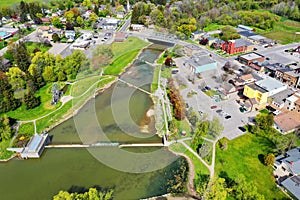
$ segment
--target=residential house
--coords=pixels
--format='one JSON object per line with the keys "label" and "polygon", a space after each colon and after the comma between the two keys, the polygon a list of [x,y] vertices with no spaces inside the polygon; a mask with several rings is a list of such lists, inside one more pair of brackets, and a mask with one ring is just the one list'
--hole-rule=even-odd
{"label": "residential house", "polygon": [[249,53],[241,55],[238,56],[238,60],[239,62],[248,66],[250,66],[250,64],[256,61],[260,62],[264,62],[265,61],[265,57],[262,55],[255,52],[250,52],[252,53]]}
{"label": "residential house", "polygon": [[65,32],[65,36],[68,40],[68,42],[73,42],[75,40],[76,32],[73,30],[66,30]]}
{"label": "residential house", "polygon": [[255,81],[255,79],[252,74],[247,74],[245,75],[236,76],[238,77],[235,79],[235,84],[238,86],[242,86],[256,82]]}
{"label": "residential house", "polygon": [[289,111],[276,115],[274,118],[274,128],[283,134],[287,134],[294,131],[299,129],[300,127],[300,113],[299,113],[295,111]]}
{"label": "residential house", "polygon": [[226,41],[222,46],[222,50],[229,54],[233,54],[242,52],[246,52],[253,51],[253,47],[254,48],[253,44],[241,38],[239,39]]}
{"label": "residential house", "polygon": [[297,88],[299,86],[300,80],[299,76],[300,77],[299,73],[297,73],[291,68],[287,66],[287,67],[277,69],[275,75],[276,78],[282,82],[288,84],[290,86]]}
{"label": "residential house", "polygon": [[287,151],[284,155],[280,155],[275,158],[274,166],[274,171],[273,173],[276,179],[278,184],[281,185],[292,194],[295,198],[300,199],[300,147],[296,147],[296,148]]}
{"label": "residential house", "polygon": [[123,32],[116,32],[114,40],[116,42],[124,42],[127,38],[128,37],[127,33]]}
{"label": "residential house", "polygon": [[202,34],[200,41],[199,39],[199,44],[204,45],[212,46],[216,39],[217,41],[217,38],[215,38],[206,33],[203,35]]}
{"label": "residential house", "polygon": [[125,16],[125,12],[123,11],[118,12],[116,14],[116,18],[123,19]]}
{"label": "residential house", "polygon": [[189,59],[188,60],[184,65],[188,67],[192,72],[192,73],[197,74],[206,71],[213,70],[217,68],[217,63],[215,60],[211,59],[209,55],[206,54],[208,53],[201,52],[197,52],[199,53],[194,53],[192,57]]}
{"label": "residential house", "polygon": [[50,24],[51,23],[51,19],[47,17],[43,17],[42,19],[41,17],[41,21],[42,23],[46,23]]}
{"label": "residential house", "polygon": [[191,57],[193,54],[201,51],[201,48],[198,46],[194,44],[189,44],[185,46],[184,45],[184,49],[187,55],[187,56]]}
{"label": "residential house", "polygon": [[37,31],[38,36],[42,38],[48,39],[48,40],[52,41],[53,39],[52,37],[55,32],[59,37],[62,37],[63,33],[64,32],[60,29],[49,26],[40,26]]}
{"label": "residential house", "polygon": [[276,94],[282,91],[287,89],[287,85],[284,84],[272,78],[268,77],[265,78],[265,79],[258,81],[252,84],[246,85],[245,84],[243,95],[250,99],[255,99],[257,103],[258,104],[257,109],[263,108],[267,105],[268,99],[268,97]]}
{"label": "residential house", "polygon": [[212,46],[216,49],[222,49],[222,45],[226,42],[220,39],[216,39],[213,43]]}
{"label": "residential house", "polygon": [[265,47],[271,46],[275,44],[276,43],[272,40],[260,35],[252,35],[254,36],[250,36],[247,38],[253,42],[253,43],[258,44],[265,45]]}
{"label": "residential house", "polygon": [[300,93],[296,93],[298,92],[295,93],[291,96],[287,98],[286,97],[285,105],[284,105],[286,109],[290,111],[295,110],[296,110],[296,107],[299,107],[295,105],[299,105],[300,101]]}

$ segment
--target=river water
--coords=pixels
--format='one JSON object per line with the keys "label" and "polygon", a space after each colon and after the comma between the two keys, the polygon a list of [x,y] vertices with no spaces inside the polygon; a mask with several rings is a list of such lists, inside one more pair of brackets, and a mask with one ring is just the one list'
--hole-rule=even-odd
{"label": "river water", "polygon": [[[166,193],[166,185],[167,179],[166,174],[170,176],[172,169],[178,168],[178,163],[175,156],[166,149],[156,147],[120,149],[116,147],[85,148],[70,149],[46,149],[41,159],[15,160],[0,165],[0,199],[9,200],[27,199],[36,200],[50,199],[61,190],[75,191],[80,192],[89,187],[114,188],[114,198],[123,200],[144,198]],[[48,132],[53,138],[52,143],[90,143],[108,141],[124,143],[161,142],[161,139],[156,136],[152,117],[146,116],[146,112],[152,107],[152,101],[148,94],[127,86],[126,84],[118,82],[85,105],[75,117],[70,119]],[[138,59],[134,63],[120,78],[141,87],[149,92],[154,68],[140,60],[153,62],[162,51],[149,48],[142,52]]]}

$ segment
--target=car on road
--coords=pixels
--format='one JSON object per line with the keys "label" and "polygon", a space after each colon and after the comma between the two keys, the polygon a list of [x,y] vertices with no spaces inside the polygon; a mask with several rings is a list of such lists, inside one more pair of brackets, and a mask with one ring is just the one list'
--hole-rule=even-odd
{"label": "car on road", "polygon": [[203,112],[199,110],[198,112],[201,117],[203,114]]}
{"label": "car on road", "polygon": [[212,89],[208,86],[205,86],[204,89],[206,90],[210,90]]}
{"label": "car on road", "polygon": [[186,104],[186,108],[189,108],[189,104],[187,102]]}
{"label": "car on road", "polygon": [[223,110],[220,109],[216,110],[216,113],[221,113],[222,111]]}
{"label": "car on road", "polygon": [[242,132],[246,132],[246,129],[243,127],[238,127]]}
{"label": "car on road", "polygon": [[230,119],[232,117],[230,115],[226,115],[225,118],[226,119]]}
{"label": "car on road", "polygon": [[214,105],[209,108],[213,109],[216,109],[217,107],[218,106]]}

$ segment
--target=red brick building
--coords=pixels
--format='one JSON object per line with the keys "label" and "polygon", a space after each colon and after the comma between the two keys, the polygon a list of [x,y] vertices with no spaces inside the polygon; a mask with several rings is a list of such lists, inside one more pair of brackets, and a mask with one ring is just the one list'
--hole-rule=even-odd
{"label": "red brick building", "polygon": [[233,54],[241,52],[244,52],[253,51],[253,44],[243,39],[237,39],[235,40],[231,40],[227,41],[223,44],[222,45],[222,50],[228,53],[229,54]]}

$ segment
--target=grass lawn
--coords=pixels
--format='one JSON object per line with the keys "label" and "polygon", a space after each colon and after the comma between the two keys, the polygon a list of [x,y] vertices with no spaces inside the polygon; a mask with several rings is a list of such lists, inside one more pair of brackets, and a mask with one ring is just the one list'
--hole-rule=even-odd
{"label": "grass lawn", "polygon": [[224,27],[224,25],[220,25],[215,23],[212,23],[210,24],[203,29],[203,31],[208,32],[208,31],[212,31],[220,29]]}
{"label": "grass lawn", "polygon": [[300,22],[289,20],[282,18],[282,20],[276,23],[275,24],[273,30],[269,32],[264,33],[263,36],[270,38],[282,44],[286,44],[294,42],[299,42],[300,40],[300,35],[296,35],[296,38],[295,36],[295,32],[299,32],[300,30]]}
{"label": "grass lawn", "polygon": [[158,81],[160,68],[161,67],[157,66],[154,68],[153,79],[151,87],[151,92],[154,93],[158,88]]}
{"label": "grass lawn", "polygon": [[94,77],[89,77],[81,80],[73,84],[71,88],[70,95],[74,97],[80,96],[82,94],[90,87],[95,83],[100,80],[100,77],[98,76],[92,76]]}
{"label": "grass lawn", "polygon": [[223,151],[217,146],[216,157],[216,163],[215,170],[217,175],[222,171],[226,172],[230,178],[235,179],[241,174],[243,174],[248,182],[252,182],[257,188],[259,193],[264,195],[266,199],[284,199],[285,195],[276,187],[275,180],[272,175],[272,167],[268,167],[262,164],[259,159],[259,155],[264,155],[270,152],[271,148],[271,145],[268,139],[250,134],[249,133],[234,140],[228,142],[228,149]]}
{"label": "grass lawn", "polygon": [[5,141],[1,141],[0,144],[0,159],[6,159],[11,157],[14,153],[15,152],[8,151],[5,149],[9,147],[10,140],[3,140]]}
{"label": "grass lawn", "polygon": [[140,50],[141,49],[137,49],[137,50],[128,51],[120,56],[113,59],[113,63],[104,69],[104,74],[111,75],[117,75],[123,72],[125,67],[129,64],[135,59],[138,54]]}
{"label": "grass lawn", "polygon": [[48,51],[51,47],[49,47],[41,43],[33,42],[26,42],[25,45],[30,55],[31,54],[32,54],[34,50],[35,49],[37,48],[41,50],[42,53],[44,53]]}
{"label": "grass lawn", "polygon": [[164,78],[171,78],[172,76],[172,68],[168,67],[169,68],[165,67],[164,68],[161,72],[161,77]]}
{"label": "grass lawn", "polygon": [[34,135],[34,126],[33,122],[29,122],[31,123],[25,123],[20,125],[18,132],[18,134]]}
{"label": "grass lawn", "polygon": [[51,112],[57,108],[62,104],[60,103],[59,103],[56,105],[51,105],[52,95],[51,91],[52,89],[52,84],[50,83],[40,89],[36,94],[36,96],[40,96],[41,98],[41,105],[35,108],[28,110],[26,110],[25,105],[23,105],[15,110],[10,112],[6,113],[8,116],[18,120],[30,120],[35,119],[44,115],[50,112]]}
{"label": "grass lawn", "polygon": [[190,158],[193,163],[195,170],[195,179],[196,179],[198,174],[205,174],[209,175],[210,174],[209,171],[203,163],[193,154],[188,150],[180,143],[173,143],[169,148],[175,152],[182,153],[186,155]]}
{"label": "grass lawn", "polygon": [[[0,3],[0,7],[2,7],[11,6],[15,4],[19,4],[20,2],[20,0],[1,0]],[[22,0],[25,2],[41,2],[44,0]]]}
{"label": "grass lawn", "polygon": [[126,41],[122,42],[115,42],[111,45],[114,56],[117,58],[123,54],[125,54],[134,50],[139,50],[148,45],[149,43],[146,42],[136,37],[128,37]]}

